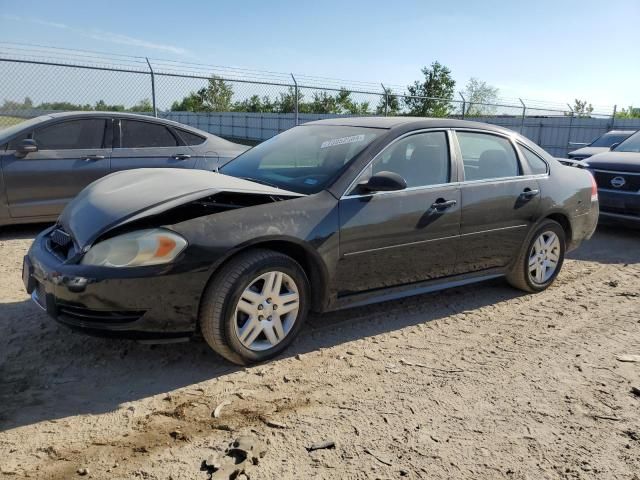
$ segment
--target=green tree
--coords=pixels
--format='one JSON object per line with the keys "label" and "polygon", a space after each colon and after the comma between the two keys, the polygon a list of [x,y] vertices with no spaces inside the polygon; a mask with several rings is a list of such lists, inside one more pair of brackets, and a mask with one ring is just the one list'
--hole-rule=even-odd
{"label": "green tree", "polygon": [[92,110],[101,111],[117,111],[117,112],[126,110],[124,106],[125,105],[112,105],[106,104],[103,100],[99,100],[95,105]]}
{"label": "green tree", "polygon": [[424,80],[419,81],[415,81],[413,85],[409,85],[407,89],[410,96],[404,98],[404,102],[410,115],[421,116],[429,116],[440,117],[449,115],[452,111],[451,101],[454,95],[455,81],[452,77],[450,69],[436,61],[429,67],[424,67],[421,71],[424,76]]}
{"label": "green tree", "polygon": [[629,106],[627,109],[623,108],[618,112],[617,111],[615,117],[618,118],[624,119],[625,118],[640,118],[640,108]]}
{"label": "green tree", "polygon": [[399,97],[390,89],[386,91],[386,95],[382,95],[376,107],[376,114],[381,115],[385,114],[392,116],[398,115],[400,112]]}
{"label": "green tree", "polygon": [[195,112],[231,111],[232,107],[233,90],[232,86],[219,77],[214,75],[208,81],[207,86],[202,88],[195,92],[191,92],[180,101],[176,101],[172,104],[171,111],[193,111]]}
{"label": "green tree", "polygon": [[147,98],[141,100],[130,108],[128,110],[132,112],[152,112],[153,110],[153,106],[151,101]]}
{"label": "green tree", "polygon": [[585,100],[575,99],[572,107],[572,111],[570,115],[572,114],[578,117],[590,117],[590,116],[594,109],[592,105]]}
{"label": "green tree", "polygon": [[499,89],[488,84],[472,76],[467,83],[463,95],[465,99],[465,115],[469,116],[492,115],[496,113],[497,108],[494,104],[497,102],[498,98]]}

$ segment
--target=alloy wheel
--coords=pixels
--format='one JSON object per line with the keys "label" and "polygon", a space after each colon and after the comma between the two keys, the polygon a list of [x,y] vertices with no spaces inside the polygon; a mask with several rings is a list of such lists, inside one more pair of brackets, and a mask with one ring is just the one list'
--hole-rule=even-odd
{"label": "alloy wheel", "polygon": [[534,283],[540,285],[545,284],[553,276],[557,269],[560,260],[561,250],[560,240],[554,232],[550,231],[546,231],[538,236],[531,249],[529,255],[528,269],[530,280]]}
{"label": "alloy wheel", "polygon": [[238,339],[245,348],[254,351],[268,350],[283,341],[290,332],[298,316],[300,300],[298,287],[293,279],[288,275],[279,271],[272,271],[262,274],[250,282],[240,296],[235,309],[234,318],[235,333]]}

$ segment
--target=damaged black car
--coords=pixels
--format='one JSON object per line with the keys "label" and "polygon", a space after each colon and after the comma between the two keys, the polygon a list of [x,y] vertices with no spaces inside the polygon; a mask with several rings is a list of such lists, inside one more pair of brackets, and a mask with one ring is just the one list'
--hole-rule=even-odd
{"label": "damaged black car", "polygon": [[39,234],[24,260],[23,280],[34,301],[62,324],[94,334],[161,340],[189,338],[201,334],[213,349],[232,362],[243,364],[266,360],[283,351],[299,332],[309,311],[320,312],[414,295],[503,276],[513,285],[530,293],[544,290],[553,282],[561,269],[565,253],[592,235],[598,220],[597,192],[592,176],[586,171],[563,166],[532,142],[509,130],[479,123],[442,119],[390,118],[352,118],[317,121],[293,128],[257,146],[221,167],[219,172],[170,169],[143,169],[114,173],[91,184],[66,207],[55,225]]}

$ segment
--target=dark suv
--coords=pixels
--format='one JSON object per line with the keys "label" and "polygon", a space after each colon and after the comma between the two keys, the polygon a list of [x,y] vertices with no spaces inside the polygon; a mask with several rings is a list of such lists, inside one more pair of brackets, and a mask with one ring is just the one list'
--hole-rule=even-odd
{"label": "dark suv", "polygon": [[600,217],[603,221],[640,225],[640,131],[618,145],[614,150],[589,157],[586,161],[597,182],[600,201]]}

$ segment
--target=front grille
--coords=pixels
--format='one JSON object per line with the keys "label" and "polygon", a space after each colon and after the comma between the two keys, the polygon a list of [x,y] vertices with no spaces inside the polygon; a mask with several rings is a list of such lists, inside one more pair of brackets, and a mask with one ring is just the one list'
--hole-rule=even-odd
{"label": "front grille", "polygon": [[60,228],[58,228],[52,231],[50,236],[53,243],[59,247],[68,247],[72,243],[72,239],[70,235]]}
{"label": "front grille", "polygon": [[47,242],[47,246],[50,252],[58,258],[59,260],[64,261],[71,257],[75,252],[73,241],[71,235],[66,232],[60,227],[58,227],[51,232],[48,236]]}
{"label": "front grille", "polygon": [[[594,175],[599,188],[624,191],[630,191],[635,192],[640,190],[640,174],[634,174],[622,172],[615,172],[594,170]],[[621,179],[625,182],[622,186],[613,185],[618,182],[622,184]]]}

